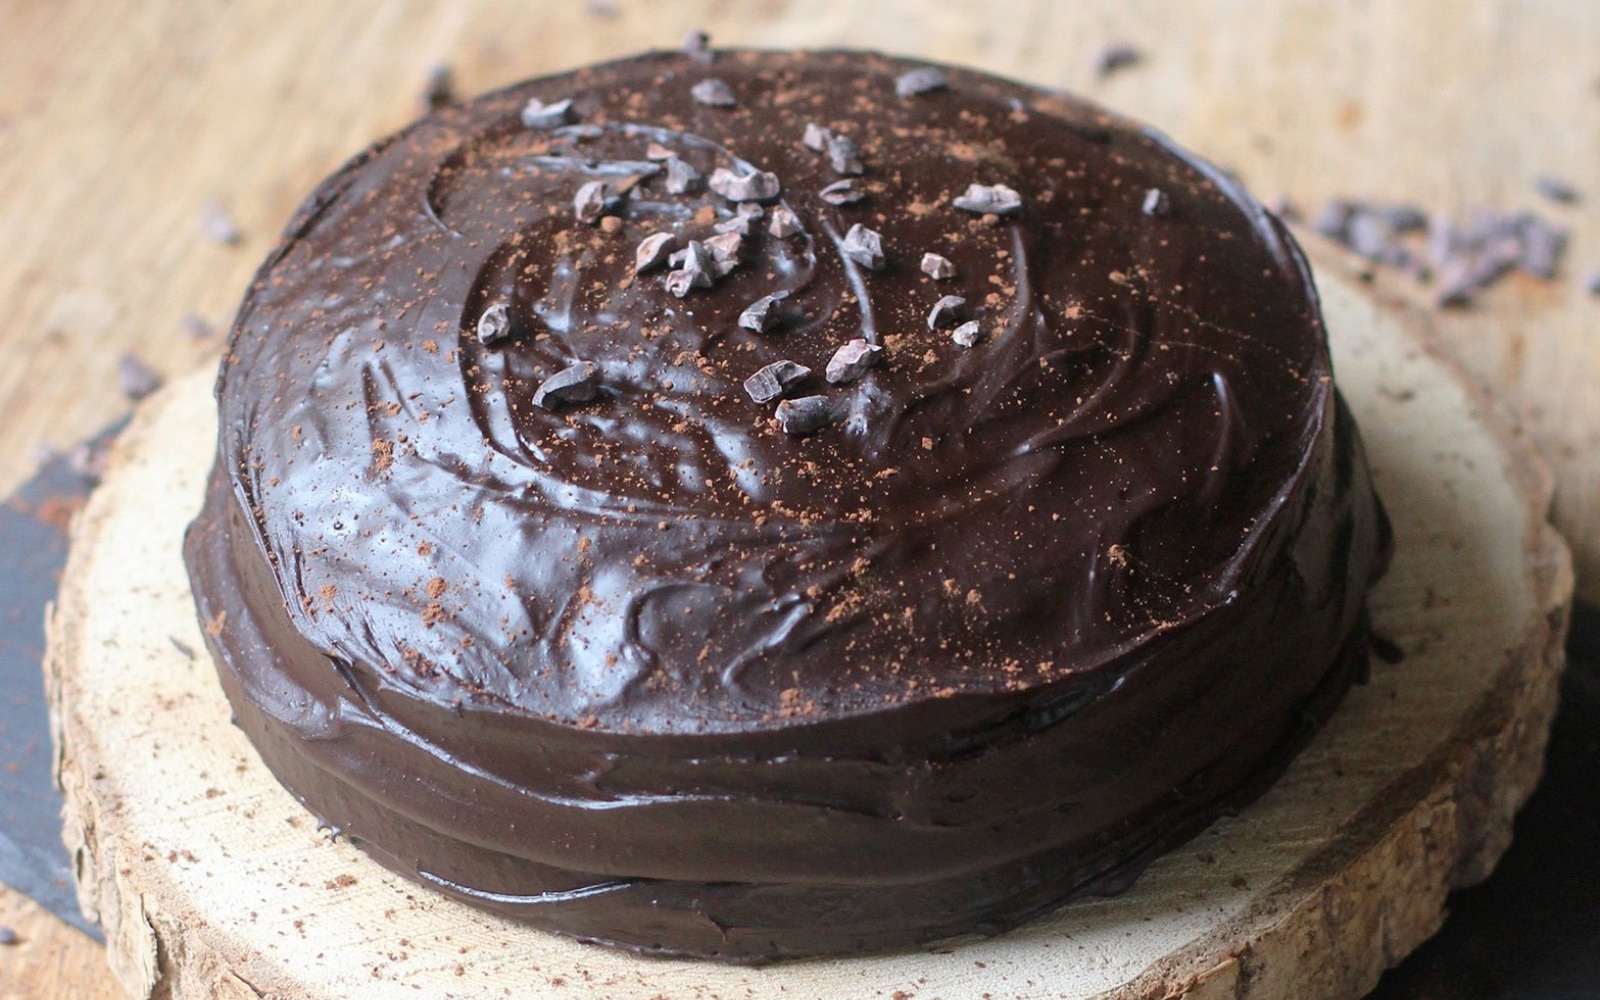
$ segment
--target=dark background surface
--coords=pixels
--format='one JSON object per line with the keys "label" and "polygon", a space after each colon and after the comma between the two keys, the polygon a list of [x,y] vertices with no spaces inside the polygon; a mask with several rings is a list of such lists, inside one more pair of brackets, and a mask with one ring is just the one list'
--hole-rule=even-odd
{"label": "dark background surface", "polygon": [[[1545,779],[1517,820],[1514,842],[1493,876],[1482,885],[1451,895],[1444,929],[1382,980],[1368,1000],[1584,1000],[1600,997],[1600,608],[1577,606],[1568,645],[1570,664],[1552,734]],[[66,556],[65,521],[91,484],[67,459],[58,457],[0,508],[0,882],[27,894],[71,924],[98,938],[98,930],[79,913],[70,881],[70,861],[59,839],[60,798],[51,777],[51,748],[40,666],[44,645],[42,621]]]}

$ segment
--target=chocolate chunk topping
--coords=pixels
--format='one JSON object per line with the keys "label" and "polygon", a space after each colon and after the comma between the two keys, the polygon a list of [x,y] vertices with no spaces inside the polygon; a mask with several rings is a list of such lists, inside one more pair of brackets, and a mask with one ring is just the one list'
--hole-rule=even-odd
{"label": "chocolate chunk topping", "polygon": [[864,166],[861,159],[859,146],[848,137],[837,135],[829,135],[827,142],[827,153],[831,166],[836,173],[847,176],[858,176],[864,172]]}
{"label": "chocolate chunk topping", "polygon": [[777,317],[778,311],[777,306],[780,301],[788,296],[788,291],[781,291],[761,297],[742,311],[738,319],[738,326],[759,333],[765,333],[771,328]]}
{"label": "chocolate chunk topping", "polygon": [[760,171],[739,175],[720,167],[713,171],[709,181],[710,188],[722,197],[735,202],[766,202],[777,198],[781,191],[781,184],[775,173]]}
{"label": "chocolate chunk topping", "polygon": [[920,268],[923,273],[934,280],[940,281],[947,280],[954,277],[956,272],[955,265],[947,258],[939,254],[931,252],[925,252],[921,260]]}
{"label": "chocolate chunk topping", "polygon": [[495,344],[510,336],[512,328],[508,305],[504,303],[497,303],[484,310],[480,316],[476,325],[476,336],[480,343],[486,346]]}
{"label": "chocolate chunk topping", "polygon": [[520,120],[524,127],[537,130],[551,130],[570,123],[574,117],[572,111],[572,100],[567,98],[548,104],[537,98],[531,98],[525,103],[520,112]]}
{"label": "chocolate chunk topping", "polygon": [[563,405],[590,401],[597,395],[600,372],[598,365],[588,361],[579,361],[563,369],[542,382],[535,391],[532,401],[535,406],[553,410]]}
{"label": "chocolate chunk topping", "polygon": [[947,328],[956,325],[966,305],[966,298],[953,295],[947,295],[940,298],[933,307],[926,319],[929,330]]}
{"label": "chocolate chunk topping", "polygon": [[963,347],[972,347],[986,339],[977,320],[965,322],[956,327],[952,334],[952,340],[957,344]]}
{"label": "chocolate chunk topping", "polygon": [[677,195],[692,194],[701,188],[703,177],[694,166],[675,156],[666,161],[666,188],[668,193]]}
{"label": "chocolate chunk topping", "polygon": [[839,248],[842,255],[862,266],[874,271],[883,269],[885,261],[880,234],[857,223],[852,226],[841,243]]}
{"label": "chocolate chunk topping", "polygon": [[783,205],[779,205],[774,208],[768,228],[769,233],[778,239],[785,239],[801,232],[802,228],[798,218],[791,209]]}
{"label": "chocolate chunk topping", "polygon": [[846,178],[829,184],[820,190],[819,196],[823,201],[836,206],[841,206],[858,202],[866,196],[866,192],[858,186],[854,178]]}
{"label": "chocolate chunk topping", "polygon": [[790,400],[786,399],[779,403],[774,414],[782,430],[790,435],[803,435],[816,432],[834,421],[835,415],[827,398],[821,395],[811,395]]}
{"label": "chocolate chunk topping", "polygon": [[896,95],[904,99],[946,89],[949,85],[944,73],[934,67],[919,67],[901,75],[895,80]]}
{"label": "chocolate chunk topping", "polygon": [[591,181],[581,185],[574,198],[574,212],[578,221],[587,224],[596,224],[605,210],[607,202],[607,187],[604,181]]}
{"label": "chocolate chunk topping", "polygon": [[786,359],[767,364],[745,379],[743,384],[746,392],[755,403],[764,404],[780,397],[792,386],[810,375],[811,368]]}
{"label": "chocolate chunk topping", "polygon": [[663,265],[676,244],[676,236],[671,233],[656,233],[643,239],[636,248],[635,257],[635,274],[643,273]]}
{"label": "chocolate chunk topping", "polygon": [[730,86],[718,78],[708,78],[700,81],[691,87],[691,95],[697,103],[706,106],[723,108],[737,106],[737,99]]}
{"label": "chocolate chunk topping", "polygon": [[808,122],[805,126],[802,138],[802,144],[809,148],[818,152],[826,152],[832,136],[830,130],[817,124]]}
{"label": "chocolate chunk topping", "polygon": [[686,248],[671,255],[669,259],[677,269],[670,272],[665,279],[666,288],[678,298],[684,298],[692,289],[712,287],[716,264],[711,253],[702,242],[690,239]]}
{"label": "chocolate chunk topping", "polygon": [[825,369],[825,378],[829,383],[842,384],[856,381],[882,356],[883,348],[858,337],[837,348]]}
{"label": "chocolate chunk topping", "polygon": [[723,233],[703,241],[705,248],[710,251],[712,262],[712,270],[715,277],[723,277],[741,264],[740,256],[743,245],[743,236],[737,230]]}
{"label": "chocolate chunk topping", "polygon": [[971,213],[983,215],[1006,215],[1018,212],[1021,208],[1021,197],[1015,190],[1003,184],[987,185],[971,183],[963,195],[956,197],[953,202],[954,207]]}
{"label": "chocolate chunk topping", "polygon": [[1154,217],[1165,216],[1170,210],[1170,201],[1165,192],[1157,188],[1151,188],[1146,191],[1142,204],[1142,210],[1146,215]]}

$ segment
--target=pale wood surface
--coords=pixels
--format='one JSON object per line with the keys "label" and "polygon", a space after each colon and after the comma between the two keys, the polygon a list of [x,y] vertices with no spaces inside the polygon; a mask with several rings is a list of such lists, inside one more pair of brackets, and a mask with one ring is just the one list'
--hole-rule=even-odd
{"label": "pale wood surface", "polygon": [[[1587,298],[1572,277],[1600,266],[1600,89],[1600,6],[1580,0],[1531,4],[1507,0],[1362,4],[1028,0],[1003,5],[910,0],[761,2],[518,2],[285,4],[258,0],[156,4],[0,0],[0,452],[0,496],[28,475],[37,443],[68,446],[126,411],[114,381],[117,357],[134,348],[168,375],[187,371],[215,348],[189,338],[180,321],[191,311],[223,326],[249,275],[299,198],[346,156],[409,119],[429,66],[451,62],[463,93],[651,46],[673,46],[690,26],[709,26],[720,44],[869,46],[969,64],[1094,96],[1153,123],[1239,173],[1264,197],[1283,192],[1305,205],[1339,193],[1415,202],[1458,215],[1473,206],[1534,207],[1574,228],[1565,281],[1512,281],[1495,288],[1476,311],[1441,317],[1438,329],[1481,377],[1499,384],[1556,465],[1558,522],[1575,539],[1583,590],[1600,596],[1600,392],[1600,300]],[[34,945],[0,949],[0,996],[106,996],[96,950],[68,929],[0,898],[7,923]],[[198,234],[201,201],[224,201],[246,233],[239,246],[214,246]],[[1092,55],[1110,40],[1132,41],[1148,53],[1144,64],[1100,82],[1089,71]],[[1567,177],[1586,191],[1586,202],[1568,209],[1538,204],[1529,182],[1540,171]],[[65,978],[32,978],[36,956],[59,943]]]}
{"label": "pale wood surface", "polygon": [[186,377],[141,409],[77,527],[51,635],[47,676],[82,903],[106,928],[112,966],[133,997],[184,1000],[262,993],[287,1000],[534,995],[573,1000],[759,996],[838,1000],[928,991],[944,1000],[1125,1000],[1179,994],[1252,1000],[1354,1000],[1439,925],[1447,890],[1483,877],[1509,842],[1512,814],[1536,783],[1554,705],[1571,574],[1564,547],[1546,521],[1549,482],[1482,406],[1390,309],[1328,267],[1321,276],[1344,391],[1361,425],[1398,537],[1396,561],[1370,600],[1376,628],[1410,652],[1402,664],[1379,664],[1264,799],[1155,863],[1127,894],[1079,902],[1002,937],[867,959],[797,962],[755,970],[688,961],[647,960],[520,927],[418,889],[326,835],[274,780],[233,725],[210,664],[179,650],[203,648],[179,548],[184,528],[200,502],[216,439],[207,373]]}

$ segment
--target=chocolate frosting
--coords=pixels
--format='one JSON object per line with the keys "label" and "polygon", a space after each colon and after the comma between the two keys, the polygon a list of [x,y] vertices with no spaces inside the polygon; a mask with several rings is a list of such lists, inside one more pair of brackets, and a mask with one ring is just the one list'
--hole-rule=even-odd
{"label": "chocolate frosting", "polygon": [[[285,786],[390,867],[460,898],[568,934],[644,950],[748,960],[889,948],[1014,924],[1076,893],[1117,889],[1154,855],[1264,788],[1365,665],[1364,590],[1386,564],[1389,532],[1332,373],[1310,273],[1287,231],[1229,178],[1144,129],[1074,99],[966,71],[942,69],[944,85],[900,96],[895,81],[917,65],[862,53],[728,53],[709,61],[660,53],[526,83],[433,114],[359,156],[315,191],[249,289],[219,375],[220,447],[206,505],[185,544],[199,610],[236,716]],[[728,183],[772,172],[776,194],[747,179],[743,244],[680,297],[698,258],[636,274],[636,246],[653,233],[705,245],[742,224]],[[824,427],[793,434],[743,388],[747,377],[780,360],[811,369],[786,395],[820,396]],[[836,349],[858,338],[883,350],[854,382],[823,377]],[[815,150],[801,141],[810,122],[859,147],[853,203],[822,190],[855,172],[849,148]],[[964,297],[952,319],[978,322],[978,343],[963,347],[927,318],[942,295]],[[973,183],[1017,193],[987,215],[957,207]],[[777,295],[765,332],[740,326],[740,314],[764,296]],[[936,281],[919,266],[926,252],[953,262],[955,276]],[[881,237],[882,265],[859,247],[860,226]],[[590,390],[566,397],[549,380],[563,371]],[[772,233],[788,211],[799,231]]]}

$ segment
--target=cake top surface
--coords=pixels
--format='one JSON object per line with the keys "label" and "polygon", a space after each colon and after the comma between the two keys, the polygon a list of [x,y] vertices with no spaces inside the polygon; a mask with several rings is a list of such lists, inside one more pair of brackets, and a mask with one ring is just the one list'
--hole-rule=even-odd
{"label": "cake top surface", "polygon": [[676,54],[642,57],[524,84],[437,112],[355,160],[314,194],[258,276],[237,323],[219,383],[223,456],[299,632],[332,656],[381,669],[396,692],[433,703],[630,735],[716,733],[820,724],[917,703],[1072,683],[1229,603],[1250,578],[1252,554],[1293,492],[1331,402],[1331,373],[1309,273],[1283,228],[1225,176],[1147,131],[1073,99],[983,76],[860,53],[731,53],[704,62]]}

